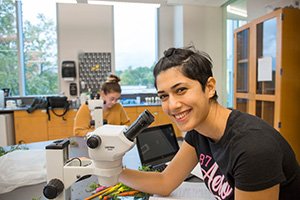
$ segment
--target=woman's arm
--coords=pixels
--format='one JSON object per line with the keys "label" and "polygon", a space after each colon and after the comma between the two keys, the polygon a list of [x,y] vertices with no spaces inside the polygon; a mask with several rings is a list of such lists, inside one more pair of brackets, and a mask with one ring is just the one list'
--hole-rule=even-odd
{"label": "woman's arm", "polygon": [[179,186],[194,168],[198,162],[195,150],[193,147],[184,141],[180,149],[176,155],[167,167],[163,172],[143,172],[135,170],[124,169],[119,178],[120,182],[121,182],[128,186],[141,191],[152,194],[156,194],[164,196],[168,196],[171,192]]}
{"label": "woman's arm", "polygon": [[93,131],[95,129],[93,128],[92,128],[90,124],[91,118],[90,111],[87,105],[83,104],[82,104],[76,114],[74,121],[74,135],[77,136],[84,136],[89,132]]}
{"label": "woman's arm", "polygon": [[243,191],[236,188],[235,189],[235,200],[278,200],[279,196],[279,184],[276,185],[270,188],[268,188],[264,190],[250,192],[248,191]]}
{"label": "woman's arm", "polygon": [[123,106],[120,104],[121,108],[119,109],[121,109],[120,113],[121,111],[120,116],[121,121],[120,125],[130,125],[130,122],[131,118],[130,120]]}

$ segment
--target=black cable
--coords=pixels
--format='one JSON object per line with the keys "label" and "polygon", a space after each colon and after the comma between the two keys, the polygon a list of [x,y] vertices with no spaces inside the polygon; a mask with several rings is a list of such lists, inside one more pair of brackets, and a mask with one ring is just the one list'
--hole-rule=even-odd
{"label": "black cable", "polygon": [[73,158],[65,162],[68,163],[74,160],[78,160],[79,162],[79,166],[82,166],[82,162],[80,158],[76,157]]}

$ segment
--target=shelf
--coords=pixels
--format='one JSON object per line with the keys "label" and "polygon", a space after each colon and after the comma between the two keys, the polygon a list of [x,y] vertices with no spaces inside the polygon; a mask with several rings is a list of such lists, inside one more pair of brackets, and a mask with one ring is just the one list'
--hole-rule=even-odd
{"label": "shelf", "polygon": [[237,61],[238,64],[242,64],[250,62],[247,60],[249,59],[241,59]]}
{"label": "shelf", "polygon": [[[297,159],[300,162],[300,135],[298,134],[300,127],[300,123],[298,123],[300,116],[300,106],[299,102],[300,96],[300,78],[299,62],[300,48],[295,48],[295,44],[300,44],[300,26],[296,26],[300,21],[300,9],[284,8],[272,12],[253,21],[235,30],[234,35],[235,44],[234,55],[235,62],[234,71],[234,108],[257,116],[264,120],[280,132],[280,133],[288,142],[296,153]],[[259,58],[267,58],[262,60]]]}

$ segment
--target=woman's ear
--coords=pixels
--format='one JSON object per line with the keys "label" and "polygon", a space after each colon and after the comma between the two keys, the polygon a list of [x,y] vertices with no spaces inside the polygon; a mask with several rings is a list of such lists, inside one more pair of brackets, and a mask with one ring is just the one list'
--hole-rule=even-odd
{"label": "woman's ear", "polygon": [[216,81],[214,77],[209,77],[207,80],[206,85],[206,89],[208,93],[209,97],[210,98],[211,98],[215,95],[216,89]]}
{"label": "woman's ear", "polygon": [[102,99],[105,95],[104,91],[101,91],[99,92],[101,97]]}

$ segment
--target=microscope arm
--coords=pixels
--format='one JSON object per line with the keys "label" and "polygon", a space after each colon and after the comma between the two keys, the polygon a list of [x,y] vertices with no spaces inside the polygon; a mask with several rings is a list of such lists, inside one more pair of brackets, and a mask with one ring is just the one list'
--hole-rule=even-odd
{"label": "microscope arm", "polygon": [[130,127],[115,125],[105,125],[98,128],[89,134],[88,135],[87,143],[89,156],[92,159],[88,159],[81,162],[75,159],[69,161],[68,156],[68,150],[69,140],[60,140],[56,141],[50,145],[46,146],[46,158],[47,162],[46,166],[47,170],[47,184],[44,188],[43,193],[46,198],[50,199],[63,200],[70,199],[71,194],[70,190],[72,183],[76,182],[86,175],[97,175],[101,185],[105,185],[107,186],[117,184],[119,175],[122,171],[122,159],[126,152],[127,152],[134,146],[136,137],[154,121],[153,115],[147,110],[145,110]]}

